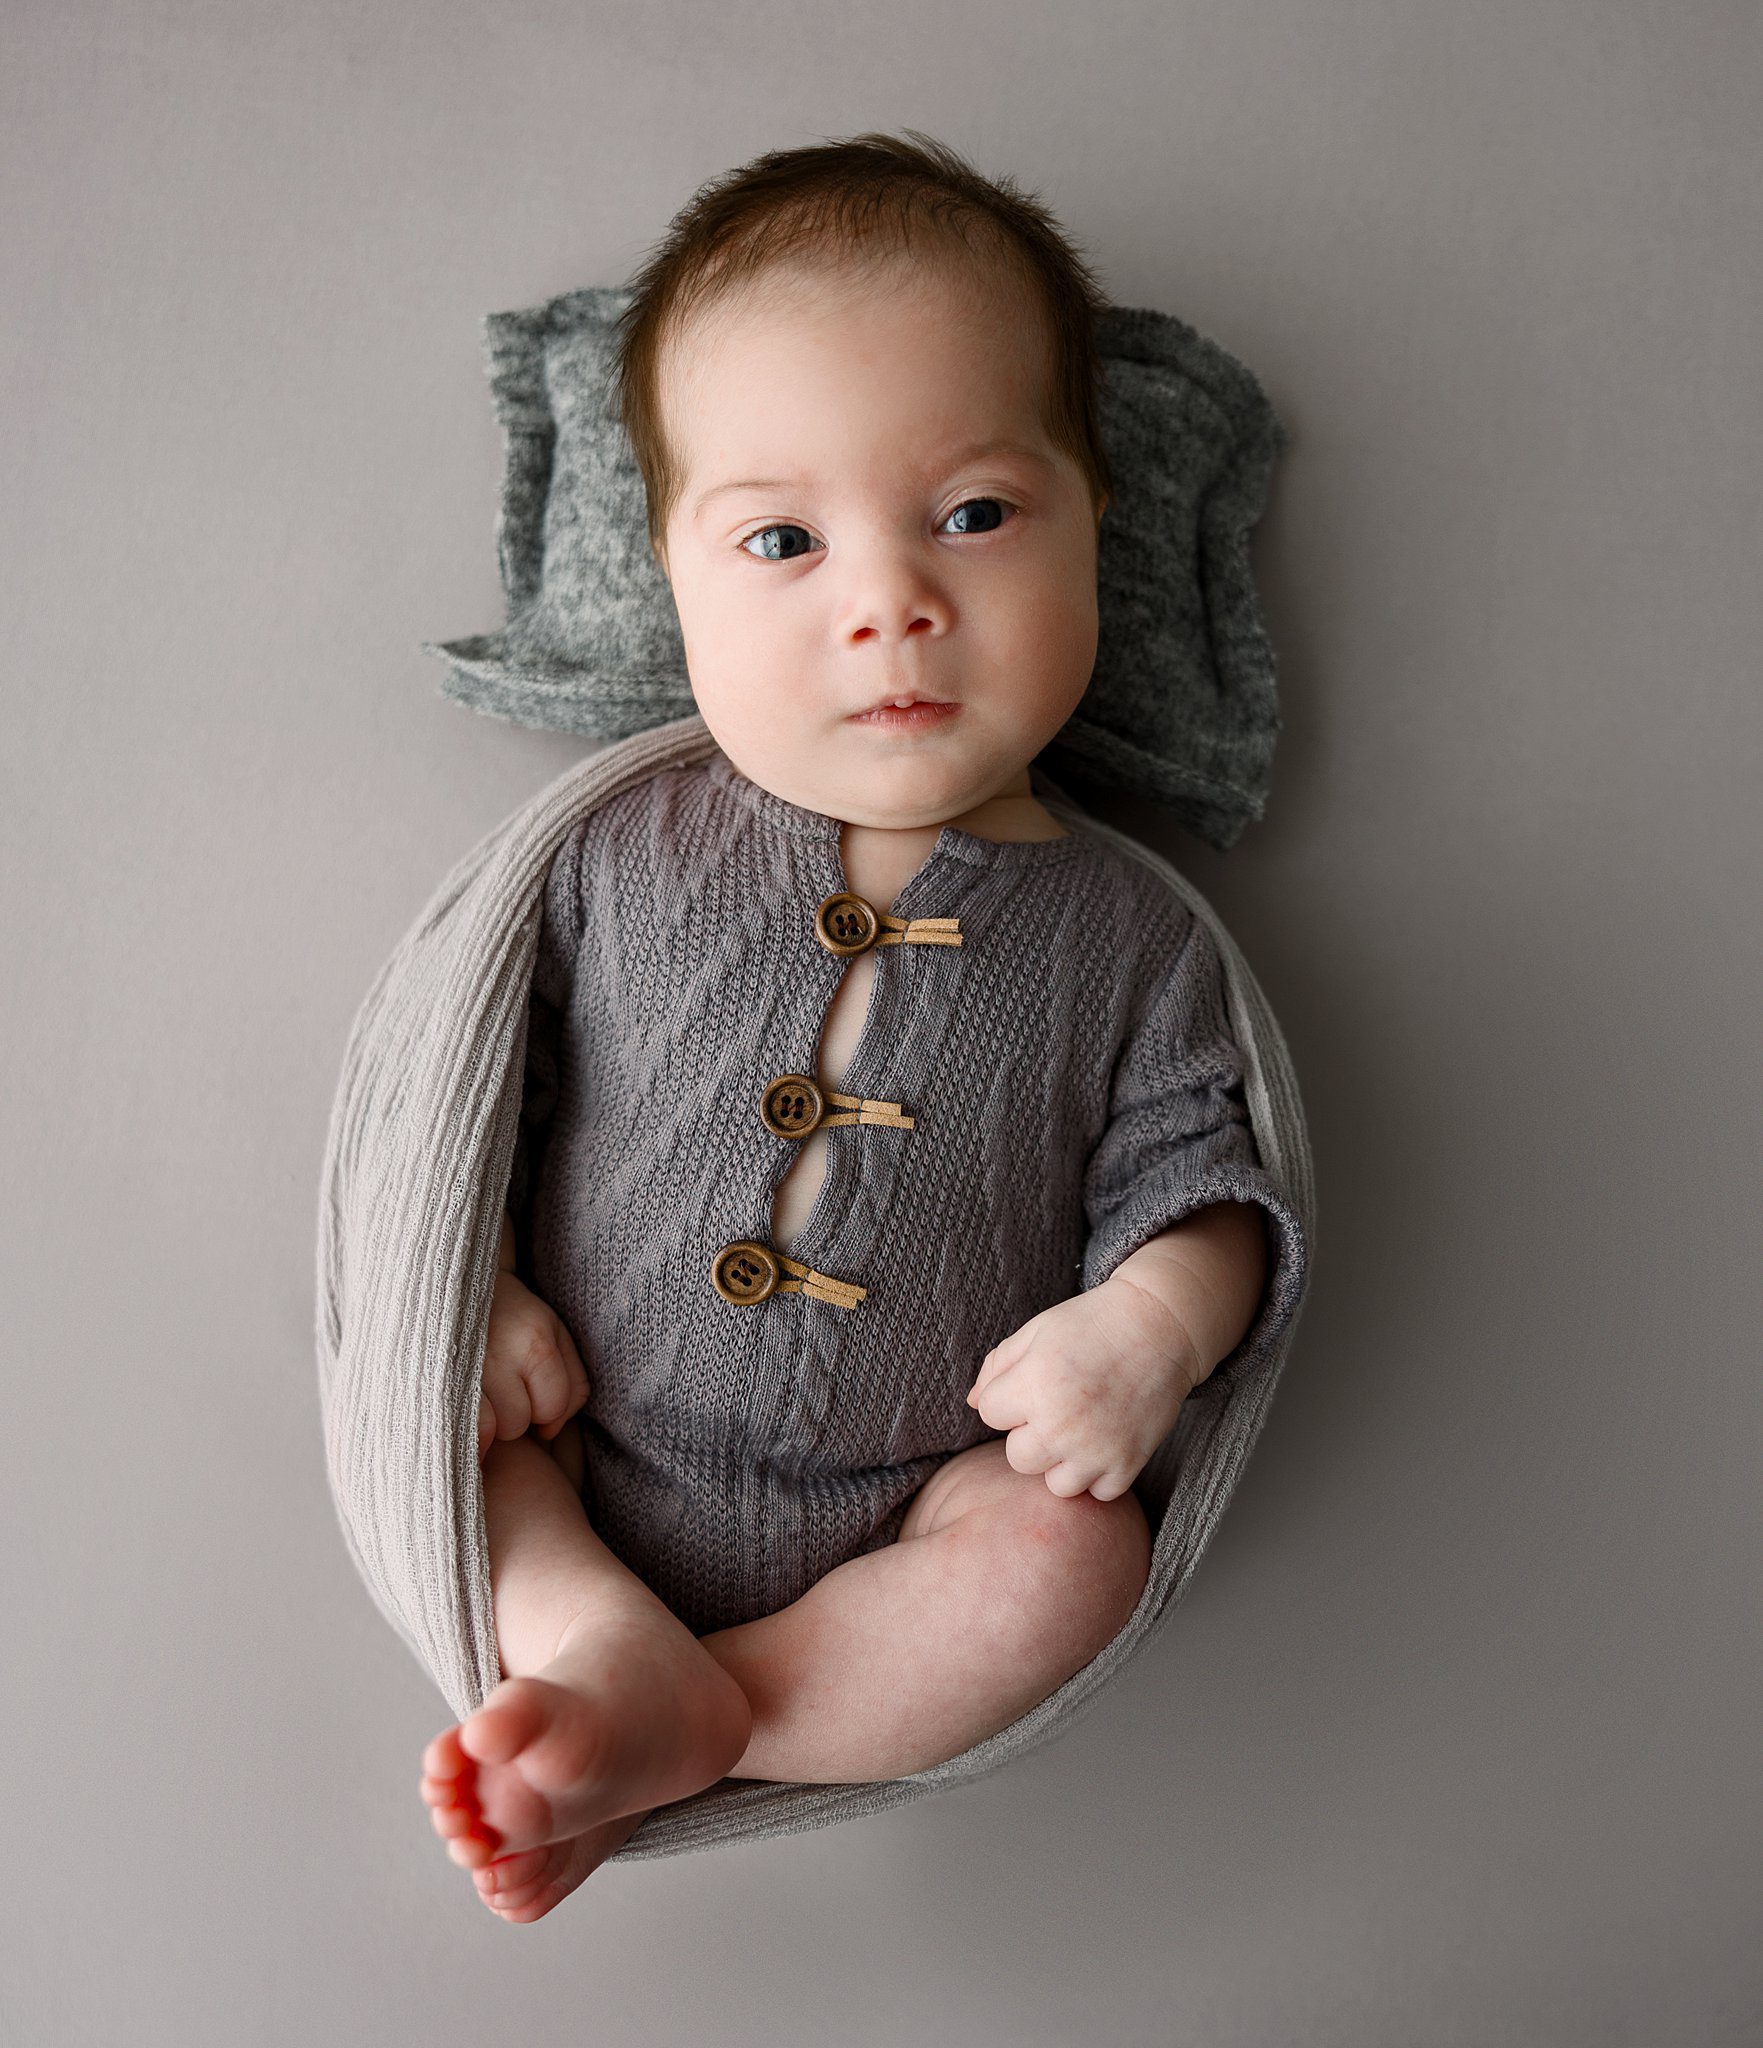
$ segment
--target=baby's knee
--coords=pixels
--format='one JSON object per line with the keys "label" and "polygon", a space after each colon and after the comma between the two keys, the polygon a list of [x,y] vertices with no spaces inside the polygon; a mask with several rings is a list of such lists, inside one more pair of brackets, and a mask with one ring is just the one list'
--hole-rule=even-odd
{"label": "baby's knee", "polygon": [[1024,1551],[1043,1593],[1081,1632],[1094,1637],[1098,1650],[1124,1624],[1136,1608],[1148,1580],[1152,1543],[1144,1511],[1133,1491],[1104,1502],[1087,1493],[1069,1497],[1054,1496],[1037,1476],[1041,1497],[1025,1504]]}

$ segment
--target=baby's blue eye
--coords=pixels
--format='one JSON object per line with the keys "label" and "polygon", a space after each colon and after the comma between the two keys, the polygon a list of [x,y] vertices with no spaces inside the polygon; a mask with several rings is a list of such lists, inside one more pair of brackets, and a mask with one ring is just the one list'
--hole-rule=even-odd
{"label": "baby's blue eye", "polygon": [[[793,560],[811,551],[816,544],[804,527],[791,523],[775,523],[745,535],[740,544],[743,550],[758,559],[775,560]],[[979,497],[960,503],[946,518],[942,529],[964,534],[973,534],[994,531],[1002,524],[1010,508],[1001,500],[991,497]]]}
{"label": "baby's blue eye", "polygon": [[[764,543],[755,558],[775,560],[793,559],[808,551],[813,539],[802,527],[792,524],[775,524],[758,530],[744,538],[741,544],[744,551],[755,553],[749,543],[756,540]],[[801,536],[804,545],[782,544],[781,537],[787,535]]]}
{"label": "baby's blue eye", "polygon": [[[948,520],[962,522],[954,529],[959,532],[970,533],[995,530],[1002,522],[1003,502],[995,498],[981,497],[962,502],[948,516]],[[990,513],[981,512],[976,520],[976,508],[990,508]]]}

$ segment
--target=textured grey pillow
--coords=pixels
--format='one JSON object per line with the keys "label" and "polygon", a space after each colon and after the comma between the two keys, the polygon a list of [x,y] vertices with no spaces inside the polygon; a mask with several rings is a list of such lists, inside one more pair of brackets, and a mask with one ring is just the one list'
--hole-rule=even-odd
{"label": "textured grey pillow", "polygon": [[[1274,660],[1248,565],[1248,534],[1263,509],[1272,463],[1287,437],[1256,379],[1238,360],[1168,313],[1116,306],[1101,323],[1103,437],[1115,475],[1115,498],[1101,522],[1098,553],[1099,651],[1091,684],[1078,710],[1040,756],[1051,775],[1152,798],[1213,847],[1228,848],[1263,811],[1278,729]],[[475,709],[518,722],[615,740],[695,711],[672,594],[648,547],[643,483],[610,399],[614,321],[630,299],[627,288],[589,286],[528,309],[485,316],[485,357],[507,451],[496,539],[508,621],[497,633],[421,645],[450,664],[444,692]]]}

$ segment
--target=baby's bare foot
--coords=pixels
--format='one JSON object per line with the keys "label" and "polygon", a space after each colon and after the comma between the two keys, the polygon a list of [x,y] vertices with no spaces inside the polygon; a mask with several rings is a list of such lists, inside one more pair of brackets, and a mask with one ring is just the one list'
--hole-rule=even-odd
{"label": "baby's bare foot", "polygon": [[499,1858],[472,1872],[473,1882],[484,1904],[508,1923],[524,1924],[544,1916],[633,1834],[647,1813],[641,1812],[619,1817],[570,1840]]}
{"label": "baby's bare foot", "polygon": [[[695,1792],[725,1775],[746,1749],[752,1716],[742,1689],[681,1624],[658,1608],[654,1616],[589,1609],[566,1631],[552,1660],[540,1673],[505,1679],[468,1719],[436,1736],[424,1752],[422,1795],[453,1860],[469,1869],[550,1845],[570,1845],[611,1823]],[[578,1870],[572,1885],[617,1844],[613,1841]]]}

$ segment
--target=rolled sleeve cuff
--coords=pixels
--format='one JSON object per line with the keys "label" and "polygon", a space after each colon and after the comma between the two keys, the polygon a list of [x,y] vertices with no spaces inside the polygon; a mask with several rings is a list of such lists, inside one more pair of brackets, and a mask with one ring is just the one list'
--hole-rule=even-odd
{"label": "rolled sleeve cuff", "polygon": [[1102,1285],[1128,1256],[1165,1230],[1210,1204],[1228,1201],[1253,1202],[1262,1208],[1269,1235],[1269,1273],[1259,1307],[1242,1339],[1213,1370],[1235,1372],[1260,1361],[1275,1347],[1296,1316],[1308,1278],[1309,1250],[1300,1221],[1283,1187],[1261,1167],[1250,1161],[1224,1159],[1199,1169],[1177,1186],[1154,1182],[1130,1192],[1087,1243],[1082,1266],[1083,1291]]}

